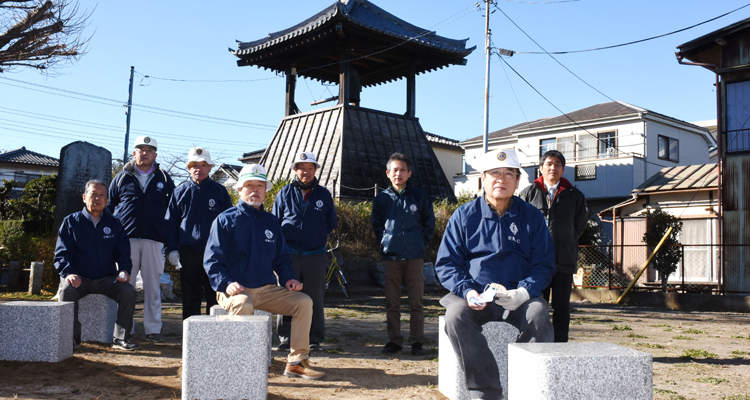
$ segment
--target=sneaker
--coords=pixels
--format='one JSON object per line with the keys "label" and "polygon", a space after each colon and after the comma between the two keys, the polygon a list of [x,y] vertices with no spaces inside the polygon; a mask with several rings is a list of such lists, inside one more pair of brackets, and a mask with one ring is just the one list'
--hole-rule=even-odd
{"label": "sneaker", "polygon": [[311,343],[310,346],[310,351],[321,351],[323,350],[322,346],[318,343]]}
{"label": "sneaker", "polygon": [[282,342],[277,346],[276,351],[290,351],[290,347],[289,343],[286,343]]}
{"label": "sneaker", "polygon": [[127,351],[138,349],[139,347],[138,345],[128,340],[126,340],[114,338],[112,347],[117,348],[123,350],[129,350]]}
{"label": "sneaker", "polygon": [[285,376],[290,377],[296,377],[313,380],[322,379],[326,377],[326,373],[312,369],[309,364],[308,360],[303,360],[297,364],[293,364],[287,363],[284,373]]}
{"label": "sneaker", "polygon": [[425,353],[422,343],[418,342],[411,344],[411,349],[412,355],[419,356],[424,355]]}
{"label": "sneaker", "polygon": [[393,354],[398,353],[402,351],[402,346],[395,343],[389,341],[384,347],[381,353],[386,354]]}
{"label": "sneaker", "polygon": [[157,334],[148,334],[145,336],[145,340],[150,342],[159,343],[157,342],[162,342],[163,340],[162,336],[160,334],[156,333]]}

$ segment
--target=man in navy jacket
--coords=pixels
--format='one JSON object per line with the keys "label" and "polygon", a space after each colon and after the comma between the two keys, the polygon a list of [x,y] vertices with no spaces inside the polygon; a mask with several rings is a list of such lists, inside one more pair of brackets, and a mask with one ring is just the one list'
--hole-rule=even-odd
{"label": "man in navy jacket", "polygon": [[191,179],[176,188],[170,201],[165,218],[167,224],[165,241],[169,262],[175,266],[181,266],[180,275],[183,308],[182,313],[183,319],[201,314],[201,298],[205,293],[206,303],[206,314],[210,314],[210,308],[216,304],[216,294],[211,286],[203,266],[203,257],[212,222],[219,214],[232,206],[231,200],[226,188],[220,184],[208,178],[209,173],[214,164],[211,159],[209,151],[199,146],[189,149],[187,166]]}
{"label": "man in navy jacket", "polygon": [[174,183],[167,173],[161,170],[155,160],[157,156],[157,141],[147,135],[136,138],[132,160],[123,166],[123,170],[116,175],[110,184],[109,193],[110,200],[108,208],[121,222],[130,239],[131,255],[133,266],[130,282],[134,287],[140,270],[144,291],[144,302],[143,323],[147,341],[161,342],[161,296],[160,279],[164,269],[164,261],[163,248],[165,225],[164,219],[169,201],[175,188]]}
{"label": "man in navy jacket", "polygon": [[[295,174],[293,182],[283,187],[276,196],[272,212],[279,220],[284,238],[291,254],[291,265],[296,275],[304,285],[302,291],[313,300],[313,316],[310,334],[310,350],[322,350],[320,343],[325,339],[325,317],[324,313],[325,277],[329,262],[326,246],[328,236],[337,225],[337,216],[331,193],[324,187],[319,185],[315,174],[320,167],[313,152],[299,152],[290,167]],[[289,340],[291,317],[277,318],[277,333],[281,342],[276,350],[289,350]]]}
{"label": "man in navy jacket", "polygon": [[296,278],[290,264],[290,254],[276,217],[261,208],[271,185],[267,180],[264,167],[253,163],[241,169],[236,186],[240,196],[237,205],[220,214],[213,222],[204,257],[204,266],[212,286],[217,293],[218,304],[231,315],[252,315],[255,308],[277,314],[292,316],[291,327],[290,352],[284,374],[285,376],[309,379],[323,379],[327,374],[312,369],[309,363],[309,334],[312,315],[312,299],[301,291],[302,285]]}
{"label": "man in navy jacket", "polygon": [[117,320],[113,340],[113,347],[125,350],[132,350],[138,348],[130,339],[135,303],[135,290],[128,282],[131,269],[130,249],[128,237],[119,221],[106,209],[107,201],[107,187],[102,181],[91,180],[86,183],[83,199],[85,206],[82,211],[67,216],[60,227],[55,252],[55,267],[63,279],[59,291],[60,301],[75,301],[74,324],[74,344],[77,348],[81,343],[81,325],[78,319],[78,300],[89,294],[103,294],[118,302]]}
{"label": "man in navy jacket", "polygon": [[380,246],[385,276],[385,291],[387,326],[389,341],[382,351],[386,355],[401,352],[404,339],[401,333],[400,316],[401,282],[405,279],[410,308],[410,342],[413,355],[423,355],[424,325],[423,297],[424,291],[424,279],[423,272],[425,248],[434,235],[435,218],[431,200],[425,192],[407,183],[412,173],[409,160],[402,153],[394,153],[388,161],[386,173],[391,182],[391,186],[376,196],[372,206],[372,218],[373,228]]}
{"label": "man in navy jacket", "polygon": [[[553,331],[547,310],[547,304],[540,294],[551,280],[555,271],[552,241],[543,216],[536,208],[513,195],[519,184],[520,167],[514,150],[495,150],[485,154],[480,167],[484,191],[482,196],[458,208],[450,218],[438,253],[436,271],[443,286],[450,291],[440,302],[446,307],[445,329],[465,373],[467,386],[472,399],[499,399],[503,398],[496,362],[482,333],[482,325],[490,321],[506,321],[520,330],[519,342],[553,342]],[[479,296],[490,283],[501,284],[508,291],[501,291],[496,298],[483,298]]]}

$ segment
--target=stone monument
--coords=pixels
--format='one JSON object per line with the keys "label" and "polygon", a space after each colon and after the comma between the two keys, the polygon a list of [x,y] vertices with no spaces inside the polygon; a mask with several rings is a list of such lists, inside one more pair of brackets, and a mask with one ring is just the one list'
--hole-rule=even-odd
{"label": "stone monument", "polygon": [[66,216],[83,208],[82,196],[85,184],[89,179],[98,179],[109,185],[111,180],[112,160],[111,153],[107,149],[82,141],[77,141],[67,145],[61,149],[59,170],[57,181],[57,197],[55,213],[55,227],[58,228]]}

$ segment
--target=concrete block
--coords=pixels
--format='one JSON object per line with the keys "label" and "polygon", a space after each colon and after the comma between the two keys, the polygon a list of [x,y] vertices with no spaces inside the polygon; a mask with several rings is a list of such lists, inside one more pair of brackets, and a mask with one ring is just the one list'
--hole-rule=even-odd
{"label": "concrete block", "polygon": [[[215,305],[211,307],[210,311],[210,315],[228,315],[228,312],[225,310],[219,305]],[[255,309],[253,315],[266,316],[272,317],[273,315],[267,311],[259,310]]]}
{"label": "concrete block", "polygon": [[[470,396],[466,384],[464,369],[459,365],[457,356],[445,331],[445,325],[444,316],[439,316],[439,366],[438,387],[441,393],[452,400],[469,400]],[[497,363],[501,385],[505,394],[508,390],[508,344],[515,343],[520,332],[509,323],[492,321],[483,326],[483,334]]]}
{"label": "concrete block", "polygon": [[111,343],[113,339],[118,307],[116,301],[102,294],[89,294],[78,300],[79,308],[78,317],[81,324],[81,341],[93,341],[105,343]]}
{"label": "concrete block", "polygon": [[267,316],[191,316],[183,322],[183,343],[182,400],[205,399],[222,399],[227,400],[238,399],[266,399],[268,383],[269,348],[271,344],[270,326],[271,318]]}
{"label": "concrete block", "polygon": [[652,355],[647,353],[608,343],[517,343],[509,345],[509,400],[531,400],[554,399],[558,400],[611,399],[636,400],[653,398],[652,369]]}
{"label": "concrete block", "polygon": [[17,361],[31,361],[58,362],[73,356],[73,324],[74,302],[23,301],[0,302],[0,360]]}

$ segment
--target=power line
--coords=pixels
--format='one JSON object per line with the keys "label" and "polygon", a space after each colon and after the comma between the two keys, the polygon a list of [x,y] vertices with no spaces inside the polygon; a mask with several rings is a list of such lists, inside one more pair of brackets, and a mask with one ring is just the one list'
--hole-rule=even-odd
{"label": "power line", "polygon": [[[631,45],[652,40],[671,35],[688,30],[713,21],[733,13],[749,6],[750,6],[750,3],[718,16],[682,29],[659,35],[647,38],[614,45],[595,48],[582,50],[562,51],[551,52],[551,54],[567,54],[586,52],[596,51],[609,49]],[[518,54],[550,54],[546,52],[514,52]]]}

